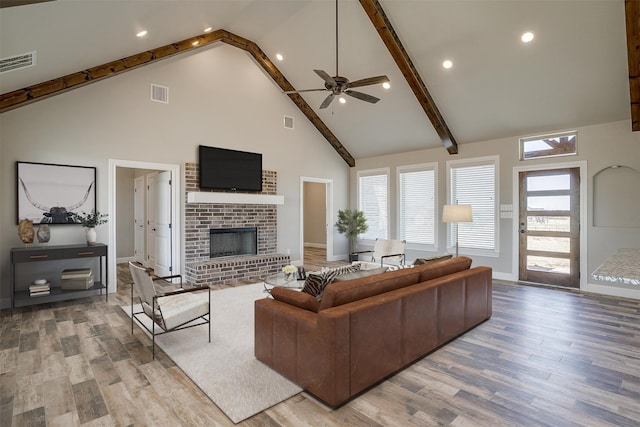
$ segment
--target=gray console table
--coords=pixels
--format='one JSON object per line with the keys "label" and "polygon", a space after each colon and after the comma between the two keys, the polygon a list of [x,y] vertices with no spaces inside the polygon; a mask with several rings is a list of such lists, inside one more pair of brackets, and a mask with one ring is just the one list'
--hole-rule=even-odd
{"label": "gray console table", "polygon": [[[85,244],[15,248],[11,248],[11,269],[10,273],[11,291],[11,308],[66,300],[95,295],[97,290],[101,296],[104,289],[107,302],[108,300],[107,286],[108,282],[108,249],[107,245],[99,243],[91,246]],[[85,290],[62,290],[58,281],[52,281],[49,295],[31,297],[28,289],[32,282],[22,277],[16,270],[17,264],[26,263],[43,263],[45,269],[50,277],[59,278],[64,268],[62,261],[66,260],[84,258],[94,258],[99,257],[99,274],[95,277],[93,286]]]}

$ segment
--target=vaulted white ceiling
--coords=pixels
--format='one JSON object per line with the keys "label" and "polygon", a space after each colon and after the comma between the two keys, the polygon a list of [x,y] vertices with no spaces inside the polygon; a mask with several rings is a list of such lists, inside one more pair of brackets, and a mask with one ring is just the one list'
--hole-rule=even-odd
{"label": "vaulted white ceiling", "polygon": [[[478,141],[572,129],[579,126],[631,119],[623,0],[544,0],[540,1],[384,0],[380,2],[460,147]],[[0,58],[37,51],[37,66],[0,75],[0,94],[18,89],[201,34],[205,28],[225,29],[257,43],[297,89],[322,88],[322,82],[312,69],[322,69],[335,76],[335,4],[333,0],[225,0],[196,1],[184,0],[131,1],[117,0],[54,1],[0,9]],[[385,73],[392,80],[390,91],[374,85],[360,90],[383,99],[375,105],[349,98],[345,105],[335,102],[325,110],[317,109],[328,93],[314,91],[303,96],[352,155],[359,158],[440,146],[442,143],[360,4],[354,0],[339,0],[340,21],[339,74],[353,80]],[[535,32],[535,39],[529,44],[522,43],[519,36],[526,31]],[[448,71],[441,65],[446,58],[454,62]],[[149,32],[143,39],[134,36],[141,28]],[[282,63],[275,59],[276,52],[285,55]]]}

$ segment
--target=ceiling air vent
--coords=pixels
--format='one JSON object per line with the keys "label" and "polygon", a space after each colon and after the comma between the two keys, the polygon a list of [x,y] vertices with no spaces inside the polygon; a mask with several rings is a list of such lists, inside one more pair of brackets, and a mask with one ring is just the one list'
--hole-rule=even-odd
{"label": "ceiling air vent", "polygon": [[294,129],[294,118],[289,116],[284,116],[284,128],[289,129]]}
{"label": "ceiling air vent", "polygon": [[151,100],[154,101],[163,103],[167,104],[169,103],[168,98],[168,94],[169,88],[167,87],[151,84]]}
{"label": "ceiling air vent", "polygon": [[10,57],[0,59],[0,73],[3,73],[11,71],[30,67],[36,64],[36,52],[34,51],[28,53],[17,55]]}

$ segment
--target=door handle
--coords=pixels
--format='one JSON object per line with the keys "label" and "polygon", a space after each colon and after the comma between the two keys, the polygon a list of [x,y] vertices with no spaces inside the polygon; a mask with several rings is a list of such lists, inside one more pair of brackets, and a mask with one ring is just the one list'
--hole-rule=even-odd
{"label": "door handle", "polygon": [[521,229],[520,232],[522,234],[526,233],[528,231],[525,229]]}

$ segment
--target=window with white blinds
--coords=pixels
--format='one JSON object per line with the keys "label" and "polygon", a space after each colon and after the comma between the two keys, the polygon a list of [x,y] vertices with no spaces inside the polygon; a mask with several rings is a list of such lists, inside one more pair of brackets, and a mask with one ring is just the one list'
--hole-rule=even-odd
{"label": "window with white blinds", "polygon": [[456,227],[459,227],[458,241],[460,250],[467,249],[485,251],[497,251],[497,230],[496,223],[497,201],[497,157],[491,157],[483,160],[459,161],[448,163],[449,172],[449,204],[468,204],[472,206],[473,223],[449,224],[449,240],[450,246],[455,245],[456,237]]}
{"label": "window with white blinds", "polygon": [[375,240],[377,238],[388,239],[388,223],[389,211],[388,206],[389,192],[388,188],[389,176],[389,172],[387,168],[386,170],[368,171],[361,171],[358,175],[358,209],[364,212],[368,227],[368,231],[360,235],[359,238]]}
{"label": "window with white blinds", "polygon": [[409,243],[435,246],[436,200],[436,165],[421,165],[419,166],[403,167],[398,169],[399,203],[398,219],[399,233],[399,239],[404,240]]}

